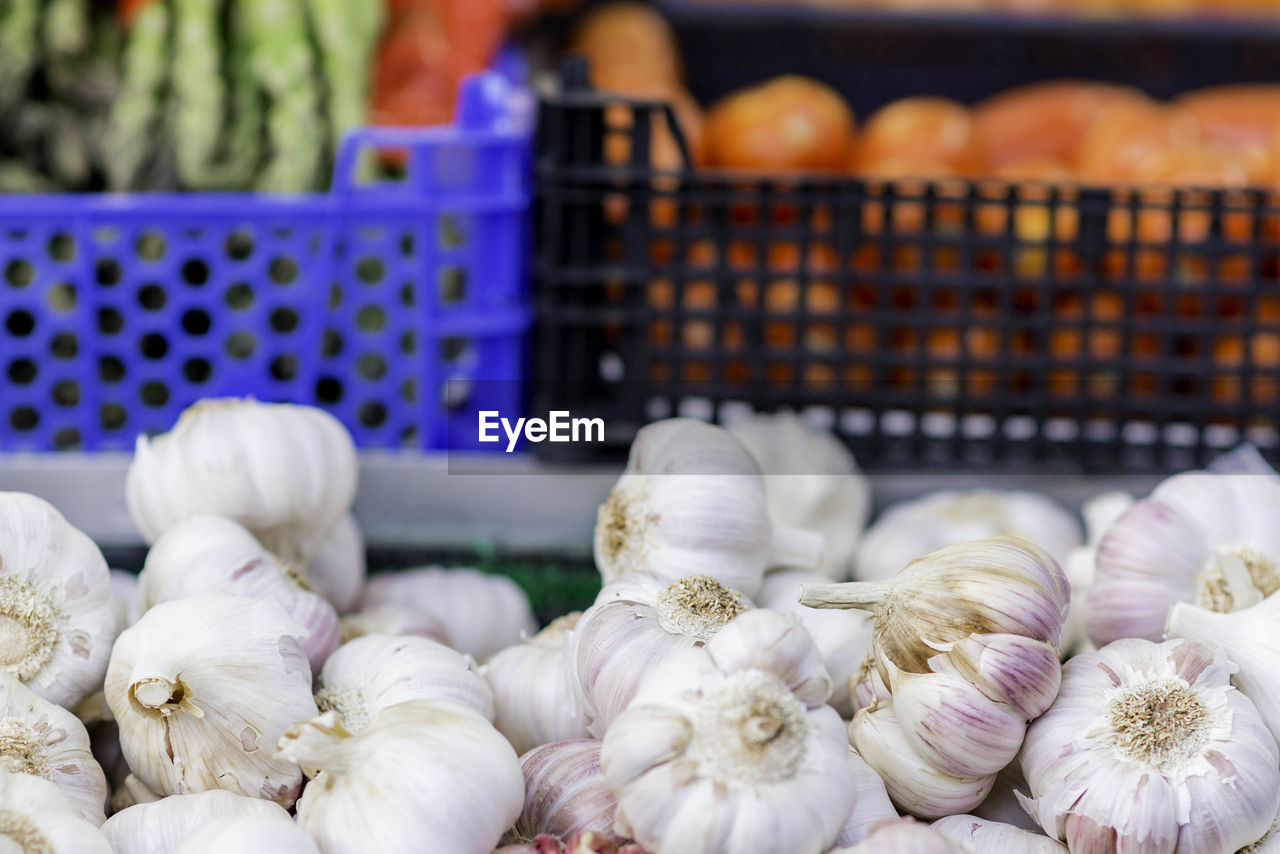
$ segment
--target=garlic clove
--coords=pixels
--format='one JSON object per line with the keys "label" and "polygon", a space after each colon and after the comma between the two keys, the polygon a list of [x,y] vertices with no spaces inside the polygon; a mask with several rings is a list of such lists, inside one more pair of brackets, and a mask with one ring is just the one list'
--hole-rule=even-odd
{"label": "garlic clove", "polygon": [[938,819],[932,823],[933,829],[960,843],[971,851],[995,854],[1068,854],[1066,846],[1041,834],[1034,833],[1014,826],[986,820],[972,815],[956,815]]}
{"label": "garlic clove", "polygon": [[81,810],[54,784],[37,776],[0,771],[0,850],[33,854],[113,854],[112,847],[100,829],[81,816]]}
{"label": "garlic clove", "polygon": [[87,536],[69,524],[51,504],[25,493],[0,492],[0,663],[0,669],[16,677],[38,695],[66,709],[74,706],[101,686],[112,642],[119,630],[117,606],[111,592],[108,567],[96,545]]}
{"label": "garlic clove", "polygon": [[434,700],[449,701],[470,709],[487,720],[493,720],[495,713],[493,694],[474,661],[470,657],[426,638],[409,636],[368,635],[343,644],[325,663],[315,683],[316,702],[320,712],[334,711],[341,726],[353,734],[365,729],[385,708],[412,700]]}
{"label": "garlic clove", "polygon": [[300,641],[313,669],[318,669],[339,643],[339,620],[336,612],[326,599],[312,591],[307,580],[262,546],[248,530],[233,520],[212,516],[195,515],[176,522],[157,538],[148,553],[139,578],[139,604],[144,612],[156,604],[203,592],[223,593],[277,601],[308,634]]}
{"label": "garlic clove", "polygon": [[78,807],[83,818],[98,827],[105,819],[104,809],[108,796],[106,779],[91,750],[89,736],[84,725],[74,714],[38,696],[10,674],[0,672],[0,766],[9,772],[35,775],[51,782]]}
{"label": "garlic clove", "polygon": [[874,828],[864,841],[851,847],[834,849],[828,854],[880,854],[887,851],[896,854],[969,854],[969,850],[942,832],[927,825],[907,819],[882,822]]}
{"label": "garlic clove", "polygon": [[605,782],[600,766],[600,741],[580,739],[542,745],[524,754],[520,759],[525,785],[524,807],[513,831],[519,839],[533,839],[541,833],[563,838],[589,831],[614,841],[622,841],[612,832],[617,803]]}
{"label": "garlic clove", "polygon": [[580,613],[576,612],[559,618],[524,643],[514,645],[492,657],[481,671],[492,689],[495,705],[495,725],[511,742],[519,754],[543,744],[587,737],[588,731],[583,722],[571,676],[570,647],[566,639],[580,618]]}
{"label": "garlic clove", "polygon": [[900,725],[892,706],[881,706],[860,710],[849,725],[849,741],[856,751],[884,780],[886,790],[897,809],[924,818],[935,818],[964,812],[979,804],[987,795],[995,778],[993,774],[962,779],[947,773],[917,753]]}
{"label": "garlic clove", "polygon": [[526,595],[520,587],[509,578],[468,569],[446,569],[438,567],[423,567],[374,575],[368,580],[361,601],[361,609],[391,605],[421,612],[433,618],[444,627],[449,645],[483,663],[494,654],[536,632],[537,625]]}
{"label": "garlic clove", "polygon": [[292,621],[276,601],[203,593],[155,606],[116,640],[106,678],[105,695],[118,725],[122,750],[133,773],[149,788],[166,796],[220,788],[291,805],[300,787],[301,773],[297,766],[274,757],[268,748],[292,722],[314,716],[317,710],[311,692],[311,672],[297,638],[304,630]]}
{"label": "garlic clove", "polygon": [[340,614],[346,614],[357,609],[367,576],[367,561],[363,536],[355,516],[350,512],[338,519],[306,568],[305,575],[317,591],[329,601]]}
{"label": "garlic clove", "polygon": [[446,629],[437,619],[424,612],[388,605],[364,609],[342,616],[339,623],[340,640],[343,644],[367,635],[409,635],[427,638],[442,644],[448,645],[448,635]]}
{"label": "garlic clove", "polygon": [[[140,803],[118,811],[107,820],[102,829],[117,854],[170,854],[182,841],[212,822],[227,817],[264,816],[278,820],[289,820],[288,813],[276,803],[256,798],[251,798],[216,789],[194,794],[172,796],[150,802]],[[249,848],[231,850],[254,850]]]}
{"label": "garlic clove", "polygon": [[861,709],[889,703],[891,696],[888,688],[885,684],[878,666],[876,657],[872,655],[863,660],[850,680],[850,694],[854,714]]}
{"label": "garlic clove", "polygon": [[894,821],[899,817],[887,793],[884,782],[851,746],[848,752],[849,768],[855,782],[856,794],[853,811],[834,842],[835,847],[852,846],[865,840],[874,826],[886,820]]}
{"label": "garlic clove", "polygon": [[221,854],[228,851],[264,851],[273,854],[322,854],[315,842],[287,816],[261,815],[224,816],[211,821],[191,834],[174,850],[173,854]]}
{"label": "garlic clove", "polygon": [[1048,709],[1058,694],[1061,679],[1057,651],[1046,642],[1011,634],[983,634],[947,645],[928,662],[935,673],[955,675],[971,683],[991,700],[1009,706],[1025,720],[1034,719]]}

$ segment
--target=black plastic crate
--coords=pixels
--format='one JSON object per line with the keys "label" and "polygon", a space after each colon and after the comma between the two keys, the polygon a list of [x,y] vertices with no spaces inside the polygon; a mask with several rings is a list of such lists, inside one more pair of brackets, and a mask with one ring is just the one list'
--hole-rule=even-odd
{"label": "black plastic crate", "polygon": [[1022,466],[1081,472],[1156,472],[1200,464],[1244,438],[1275,460],[1280,439],[1280,200],[1263,190],[1236,191],[1093,188],[985,181],[883,181],[838,177],[781,178],[698,171],[656,172],[647,165],[653,131],[679,134],[668,105],[617,98],[570,85],[542,98],[537,160],[538,405],[605,420],[605,445],[540,444],[538,451],[560,459],[619,453],[643,423],[679,412],[720,419],[729,407],[814,409],[843,435],[864,464],[875,469],[1015,468]]}

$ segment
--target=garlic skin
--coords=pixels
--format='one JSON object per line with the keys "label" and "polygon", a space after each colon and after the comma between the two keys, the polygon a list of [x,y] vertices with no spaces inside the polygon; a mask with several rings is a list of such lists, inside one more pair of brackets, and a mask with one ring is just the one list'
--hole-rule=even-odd
{"label": "garlic skin", "polygon": [[141,614],[141,609],[139,603],[139,582],[137,573],[116,569],[109,569],[109,582],[112,594],[116,602],[118,627],[121,631],[135,623]]}
{"label": "garlic skin", "polygon": [[364,609],[342,616],[339,621],[340,639],[342,644],[367,635],[402,635],[423,637],[447,645],[448,637],[445,627],[433,617],[419,611],[387,605]]}
{"label": "garlic skin", "polygon": [[1268,830],[1280,805],[1280,751],[1251,701],[1229,683],[1234,665],[1209,647],[1183,639],[1157,644],[1141,639],[1121,639],[1095,652],[1075,656],[1064,666],[1061,691],[1052,708],[1029,728],[1021,762],[1033,797],[1024,801],[1045,831],[1076,851],[1155,851],[1182,854],[1230,854],[1258,839]]}
{"label": "garlic skin", "polygon": [[517,753],[522,754],[540,745],[587,737],[588,732],[578,708],[577,697],[573,687],[568,636],[581,617],[580,613],[574,612],[557,619],[527,641],[507,648],[491,658],[481,670],[492,689],[496,710],[495,725],[508,739]]}
{"label": "garlic skin", "polygon": [[204,592],[222,593],[277,601],[307,633],[301,644],[313,669],[318,669],[339,644],[339,618],[332,605],[324,598],[311,590],[306,579],[262,546],[248,530],[233,520],[212,516],[191,516],[177,522],[159,536],[149,551],[139,578],[139,603],[144,612],[157,604]]}
{"label": "garlic skin", "polygon": [[613,831],[616,800],[607,785],[600,767],[601,742],[592,740],[578,739],[545,744],[519,757],[525,784],[524,807],[512,831],[516,840],[532,840],[541,833],[565,839],[576,833],[591,831],[614,842],[622,841]]}
{"label": "garlic skin", "polygon": [[796,618],[761,608],[734,619],[702,646],[687,650],[655,667],[646,677],[629,708],[613,722],[605,736],[601,754],[603,773],[618,802],[614,829],[654,854],[751,854],[762,851],[786,851],[792,854],[819,854],[830,846],[854,808],[855,782],[849,771],[842,720],[825,702],[831,685],[816,648]]}
{"label": "garlic skin", "polygon": [[1280,479],[1251,475],[1220,475],[1192,472],[1173,476],[1157,486],[1148,498],[1138,501],[1110,526],[1097,547],[1096,578],[1087,600],[1087,629],[1092,642],[1100,647],[1124,636],[1159,641],[1170,609],[1176,602],[1188,602],[1225,613],[1245,608],[1280,588],[1280,527],[1275,524],[1273,508],[1280,506]]}
{"label": "garlic skin", "polygon": [[1280,639],[1276,630],[1280,623],[1280,596],[1273,594],[1256,604],[1230,614],[1222,614],[1184,603],[1177,603],[1169,613],[1167,636],[1197,642],[1216,649],[1239,669],[1233,676],[1233,683],[1256,707],[1271,735],[1280,741],[1280,673],[1275,666],[1280,657]]}
{"label": "garlic skin", "polygon": [[778,570],[767,574],[755,601],[758,606],[789,613],[797,617],[818,647],[833,683],[833,692],[828,701],[844,718],[851,717],[855,710],[850,691],[851,682],[857,675],[862,663],[872,653],[873,621],[868,614],[839,610],[819,610],[802,606],[796,597],[800,585],[826,582],[826,578],[819,573],[802,570]]}
{"label": "garlic skin", "polygon": [[386,707],[412,700],[437,700],[453,702],[470,709],[487,720],[493,721],[495,710],[493,693],[472,658],[431,640],[412,636],[367,635],[344,644],[326,662],[315,683],[316,704],[321,712],[334,710],[339,724],[350,734],[366,729]]}
{"label": "garlic skin", "polygon": [[1083,542],[1083,533],[1075,516],[1047,497],[1034,492],[978,489],[969,491],[940,490],[911,501],[901,502],[890,507],[865,531],[859,542],[854,565],[853,578],[863,581],[877,581],[891,577],[914,559],[944,547],[997,536],[1010,536],[1028,540],[1046,551],[1060,564],[1070,550]]}
{"label": "garlic skin", "polygon": [[425,613],[444,627],[448,645],[483,662],[496,653],[537,632],[537,625],[527,597],[521,588],[509,578],[468,569],[448,569],[432,566],[379,574],[369,578],[361,600],[361,610],[390,605]]}
{"label": "garlic skin", "polygon": [[813,607],[860,608],[875,615],[875,666],[888,691],[889,713],[876,697],[856,713],[849,734],[858,752],[884,779],[894,805],[923,819],[970,811],[986,797],[997,774],[1016,757],[1028,723],[1050,708],[1060,681],[1059,641],[1070,594],[1064,574],[1049,554],[1027,541],[1000,537],[944,548],[918,559],[886,581],[802,586],[800,602]]}
{"label": "garlic skin", "polygon": [[131,517],[149,545],[176,522],[193,515],[219,515],[244,524],[270,550],[295,566],[307,566],[354,500],[358,461],[353,440],[338,420],[322,410],[306,406],[231,398],[201,400],[184,411],[171,432],[152,438],[139,436],[126,481],[126,499]]}
{"label": "garlic skin", "polygon": [[287,816],[243,815],[214,819],[191,834],[174,850],[172,854],[225,854],[229,852],[262,851],[274,854],[322,854],[315,842]]}
{"label": "garlic skin", "polygon": [[338,726],[333,712],[290,727],[280,740],[277,751],[287,759],[301,764],[313,778],[297,803],[297,821],[326,854],[415,854],[438,851],[453,854],[489,854],[520,814],[523,802],[523,778],[517,757],[508,742],[490,724],[469,710],[447,702],[416,700],[385,708],[368,728],[351,736]]}
{"label": "garlic skin", "polygon": [[1069,550],[1063,563],[1063,568],[1071,589],[1071,602],[1064,628],[1062,647],[1064,654],[1092,651],[1097,647],[1089,640],[1086,619],[1088,593],[1096,577],[1097,547],[1106,532],[1135,502],[1135,497],[1123,491],[1114,491],[1095,496],[1084,503],[1082,509],[1087,537],[1086,543]]}
{"label": "garlic skin", "polygon": [[354,514],[348,512],[337,521],[317,551],[315,556],[306,567],[304,575],[316,590],[330,602],[341,615],[357,610],[367,575],[367,561],[364,538]]}
{"label": "garlic skin", "polygon": [[850,578],[857,542],[871,515],[871,492],[869,482],[861,473],[853,456],[832,432],[811,428],[792,412],[772,414],[758,414],[726,424],[728,431],[743,444],[759,465],[764,475],[769,516],[774,524],[818,532],[824,537],[825,551],[822,562],[812,569],[837,582]]}
{"label": "garlic skin", "polygon": [[[171,854],[180,843],[213,821],[230,817],[264,816],[270,819],[290,821],[288,813],[279,805],[269,801],[237,795],[225,790],[216,789],[193,794],[176,795],[152,802],[135,805],[114,813],[101,828],[117,854]],[[249,848],[223,850],[255,850]]]}
{"label": "garlic skin", "polygon": [[759,589],[765,569],[778,566],[817,566],[824,552],[820,534],[771,524],[764,481],[758,465],[743,445],[724,429],[691,418],[675,418],[649,424],[636,433],[626,468],[597,514],[594,541],[595,562],[606,585],[629,572],[648,571],[674,581],[690,575],[707,575],[752,597]]}
{"label": "garlic skin", "polygon": [[[870,834],[862,843],[846,848],[833,849],[829,854],[904,854],[972,854],[970,850],[940,831],[909,819],[902,819],[882,823],[874,828]],[[988,854],[984,848],[982,854]]]}
{"label": "garlic skin", "polygon": [[38,696],[10,674],[0,672],[0,768],[12,773],[35,775],[51,782],[78,807],[83,817],[97,827],[105,820],[104,808],[108,797],[106,778],[91,751],[89,736],[83,723],[72,713]]}
{"label": "garlic skin", "polygon": [[39,777],[0,770],[0,851],[28,854],[114,854],[111,844],[97,827],[82,816],[79,808],[57,786]]}
{"label": "garlic skin", "polygon": [[661,576],[633,571],[604,586],[591,607],[580,618],[570,638],[568,654],[572,669],[572,682],[583,724],[591,736],[599,739],[633,699],[642,679],[658,664],[690,648],[702,646],[740,614],[754,606],[737,591],[708,576],[693,576],[672,582]]}
{"label": "garlic skin", "polygon": [[884,782],[874,770],[850,747],[848,754],[849,770],[854,780],[856,793],[853,811],[834,841],[836,847],[851,846],[864,841],[876,825],[886,820],[893,821],[899,817],[887,793]]}
{"label": "garlic skin", "polygon": [[986,854],[1067,854],[1068,850],[1066,846],[1041,834],[1034,833],[1011,825],[985,820],[972,815],[956,815],[942,818],[932,823],[933,829],[960,843],[969,850]]}
{"label": "garlic skin", "polygon": [[0,671],[13,675],[43,699],[70,709],[101,686],[112,644],[118,630],[117,607],[111,591],[108,565],[93,541],[68,523],[52,505],[30,494],[0,491]]}
{"label": "garlic skin", "polygon": [[273,756],[271,747],[290,724],[317,714],[311,691],[311,673],[298,639],[303,632],[276,601],[203,593],[154,606],[131,628],[122,633],[113,650],[105,684],[106,698],[119,727],[122,750],[131,770],[149,789],[165,796],[219,788],[288,805],[298,796],[302,774],[296,765]]}

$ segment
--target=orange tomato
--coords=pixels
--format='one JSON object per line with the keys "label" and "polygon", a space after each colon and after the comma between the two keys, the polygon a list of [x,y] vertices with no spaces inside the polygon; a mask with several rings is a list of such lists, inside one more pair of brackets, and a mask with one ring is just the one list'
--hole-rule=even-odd
{"label": "orange tomato", "polygon": [[825,84],[801,76],[783,76],[727,96],[710,109],[704,125],[703,154],[708,166],[775,172],[842,171],[847,167],[855,133],[853,113],[840,95]]}
{"label": "orange tomato", "polygon": [[890,163],[938,164],[946,168],[939,173],[927,172],[916,175],[949,174],[966,174],[977,170],[980,160],[969,111],[964,105],[944,98],[917,97],[898,100],[878,110],[865,123],[854,152],[852,171],[884,174],[883,164]]}
{"label": "orange tomato", "polygon": [[1209,147],[1228,150],[1237,150],[1255,147],[1270,148],[1277,123],[1280,119],[1280,85],[1268,84],[1243,84],[1200,89],[1183,95],[1174,102],[1199,122],[1201,140]]}
{"label": "orange tomato", "polygon": [[1117,102],[1103,108],[1089,126],[1074,153],[1074,162],[1077,175],[1086,182],[1112,183],[1132,180],[1138,163],[1159,151],[1193,143],[1198,135],[1198,121],[1191,112],[1153,103]]}
{"label": "orange tomato", "polygon": [[614,2],[597,7],[584,17],[568,44],[569,51],[583,54],[590,61],[593,82],[599,86],[597,69],[631,66],[636,79],[648,79],[652,85],[666,84],[673,88],[678,87],[682,78],[682,68],[675,36],[666,20],[649,5],[637,2]]}

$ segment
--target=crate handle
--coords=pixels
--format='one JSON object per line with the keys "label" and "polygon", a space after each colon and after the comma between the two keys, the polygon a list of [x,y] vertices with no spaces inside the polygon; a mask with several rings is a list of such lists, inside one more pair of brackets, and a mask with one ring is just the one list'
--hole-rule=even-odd
{"label": "crate handle", "polygon": [[[416,192],[426,189],[415,178],[413,164],[425,162],[427,153],[439,146],[469,141],[484,142],[520,140],[530,135],[533,122],[533,98],[529,90],[512,82],[500,72],[488,71],[466,77],[460,85],[453,124],[421,127],[365,127],[354,129],[343,136],[335,162],[333,190],[346,195],[359,190]],[[358,178],[360,154],[369,149],[400,149],[409,151],[409,174],[404,182],[360,182]]]}

